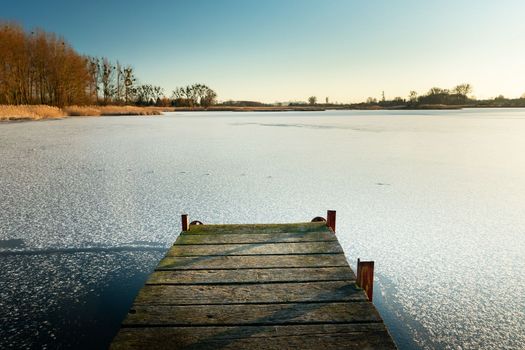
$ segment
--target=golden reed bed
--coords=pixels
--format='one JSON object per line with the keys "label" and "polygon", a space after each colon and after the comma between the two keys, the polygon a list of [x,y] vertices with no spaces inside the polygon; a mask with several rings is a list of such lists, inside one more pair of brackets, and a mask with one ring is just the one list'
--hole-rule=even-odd
{"label": "golden reed bed", "polygon": [[27,120],[56,119],[71,116],[95,116],[142,115],[160,115],[162,111],[170,110],[169,108],[149,107],[125,106],[69,106],[61,108],[45,105],[0,105],[0,121],[15,120]]}
{"label": "golden reed bed", "polygon": [[0,120],[28,120],[51,119],[61,118],[67,115],[61,108],[44,105],[0,105]]}

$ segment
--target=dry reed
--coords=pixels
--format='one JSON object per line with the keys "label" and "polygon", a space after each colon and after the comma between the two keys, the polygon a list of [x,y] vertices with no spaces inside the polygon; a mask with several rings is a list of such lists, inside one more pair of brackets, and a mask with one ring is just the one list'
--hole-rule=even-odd
{"label": "dry reed", "polygon": [[161,115],[163,110],[171,110],[170,108],[152,107],[122,106],[69,106],[61,108],[44,105],[0,105],[0,121],[17,120],[29,120],[50,119],[61,118],[67,116],[113,116],[136,115]]}
{"label": "dry reed", "polygon": [[67,115],[61,108],[45,105],[0,105],[0,120],[28,120],[51,119],[61,118]]}
{"label": "dry reed", "polygon": [[100,109],[102,115],[110,116],[129,115],[160,115],[163,109],[156,107],[148,107],[126,106],[100,106],[95,108]]}
{"label": "dry reed", "polygon": [[75,106],[68,106],[63,108],[63,109],[68,116],[99,116],[102,114],[101,113],[100,109],[96,106],[79,106],[73,105]]}
{"label": "dry reed", "polygon": [[63,108],[67,115],[72,116],[112,116],[135,115],[160,115],[163,109],[156,107],[148,107],[126,106],[122,106],[110,105],[108,106],[68,106]]}

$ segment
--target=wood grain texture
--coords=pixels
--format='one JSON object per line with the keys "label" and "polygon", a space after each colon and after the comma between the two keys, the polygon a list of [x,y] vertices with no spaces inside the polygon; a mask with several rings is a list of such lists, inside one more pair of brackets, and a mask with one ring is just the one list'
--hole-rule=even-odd
{"label": "wood grain texture", "polygon": [[209,349],[250,349],[257,350],[310,349],[337,350],[342,349],[358,350],[365,349],[380,349],[391,350],[396,348],[382,322],[368,324],[332,324],[310,325],[266,326],[208,327],[165,327],[123,328],[116,337],[110,349],[115,350],[164,349],[190,349],[194,350]]}
{"label": "wood grain texture", "polygon": [[221,270],[184,270],[156,271],[151,274],[146,284],[217,284],[250,283],[285,282],[328,281],[341,280],[355,280],[355,275],[350,267],[346,266],[344,267],[296,268],[255,269]]}
{"label": "wood grain texture", "polygon": [[280,255],[266,256],[262,255],[248,256],[215,256],[193,257],[166,257],[161,260],[156,270],[189,269],[233,269],[256,268],[274,268],[279,267],[283,268],[290,267],[338,267],[349,266],[343,254],[328,254],[326,255]]}
{"label": "wood grain texture", "polygon": [[218,234],[251,234],[274,233],[291,233],[320,232],[331,232],[324,222],[308,222],[304,223],[278,224],[256,224],[212,225],[190,225],[190,230],[183,233],[187,235],[196,234],[205,234],[209,233]]}
{"label": "wood grain texture", "polygon": [[221,234],[206,233],[198,234],[180,234],[175,243],[176,245],[195,244],[232,244],[255,243],[269,243],[292,242],[328,241],[336,241],[337,239],[333,233],[329,232],[316,232],[294,233],[284,232],[286,233],[269,233],[247,234],[235,234],[237,233]]}
{"label": "wood grain texture", "polygon": [[175,245],[167,252],[166,256],[222,256],[227,255],[231,256],[240,255],[267,255],[282,254],[291,255],[300,254],[343,253],[343,250],[337,241],[329,242],[304,242],[282,243],[254,243],[250,244],[196,245]]}
{"label": "wood grain texture", "polygon": [[361,289],[356,286],[355,281],[331,281],[329,282],[287,283],[253,284],[213,285],[147,285],[142,288],[135,300],[135,305],[177,305],[202,304],[261,303],[335,301],[366,301],[367,299]]}
{"label": "wood grain texture", "polygon": [[297,303],[275,304],[208,305],[177,306],[169,305],[160,305],[152,306],[134,305],[123,322],[123,326],[153,325],[192,326],[256,325],[264,325],[338,323],[371,322],[381,322],[381,318],[371,303],[367,302],[354,302],[352,303]]}

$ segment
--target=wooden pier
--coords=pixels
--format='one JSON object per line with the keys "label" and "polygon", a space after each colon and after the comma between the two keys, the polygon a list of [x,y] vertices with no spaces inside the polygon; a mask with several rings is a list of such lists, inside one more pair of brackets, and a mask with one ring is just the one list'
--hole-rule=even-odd
{"label": "wooden pier", "polygon": [[358,267],[362,289],[356,285],[356,277],[348,264],[335,234],[335,212],[329,210],[326,221],[288,224],[246,225],[203,225],[198,222],[188,223],[188,217],[183,215],[183,231],[141,290],[111,345],[111,349],[354,349],[396,349],[394,344],[379,314],[371,302],[373,263],[364,262]]}

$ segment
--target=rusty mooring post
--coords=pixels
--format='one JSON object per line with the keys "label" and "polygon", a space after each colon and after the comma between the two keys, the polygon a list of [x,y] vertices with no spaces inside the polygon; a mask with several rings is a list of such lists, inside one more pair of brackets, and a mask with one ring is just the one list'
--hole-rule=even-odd
{"label": "rusty mooring post", "polygon": [[357,280],[356,282],[358,286],[364,290],[370,302],[373,300],[373,289],[374,267],[374,261],[361,261],[358,258],[357,269]]}
{"label": "rusty mooring post", "polygon": [[183,214],[181,215],[182,227],[182,231],[184,232],[189,230],[189,221],[188,214]]}
{"label": "rusty mooring post", "polygon": [[327,213],[327,226],[331,228],[334,233],[335,233],[336,229],[336,211],[334,210],[328,210]]}

